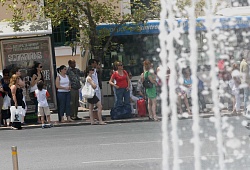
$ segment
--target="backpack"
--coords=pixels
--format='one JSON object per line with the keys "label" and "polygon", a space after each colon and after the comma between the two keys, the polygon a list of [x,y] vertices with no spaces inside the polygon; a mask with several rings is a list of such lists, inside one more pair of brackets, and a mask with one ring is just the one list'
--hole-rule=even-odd
{"label": "backpack", "polygon": [[148,79],[148,73],[147,71],[147,76],[144,78],[143,85],[144,88],[152,88],[153,87],[153,83]]}

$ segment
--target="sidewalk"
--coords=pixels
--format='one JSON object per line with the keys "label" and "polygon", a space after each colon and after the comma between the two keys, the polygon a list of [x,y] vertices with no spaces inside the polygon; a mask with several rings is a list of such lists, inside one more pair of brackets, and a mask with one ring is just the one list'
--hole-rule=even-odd
{"label": "sidewalk", "polygon": [[[80,107],[79,108],[78,117],[82,118],[82,120],[72,122],[62,123],[58,122],[58,117],[57,113],[55,113],[51,114],[51,121],[54,125],[54,127],[71,126],[90,125],[88,109],[87,109]],[[110,110],[104,110],[103,109],[102,114],[106,119],[105,122],[108,124],[121,123],[140,122],[144,122],[149,121],[148,117],[138,117],[127,119],[115,120],[111,120],[110,115]],[[38,124],[32,123],[24,126],[21,126],[25,129],[37,128],[41,128],[41,124]],[[200,118],[208,118],[215,115],[211,112],[207,113],[202,113],[200,114]],[[230,112],[222,110],[224,111],[221,112],[223,116],[232,116],[234,115],[230,115]],[[187,116],[179,117],[179,119],[190,119],[193,117],[190,115],[185,115]],[[12,128],[9,126],[7,127],[0,127],[0,130],[9,130]],[[158,118],[161,120],[161,117]]]}

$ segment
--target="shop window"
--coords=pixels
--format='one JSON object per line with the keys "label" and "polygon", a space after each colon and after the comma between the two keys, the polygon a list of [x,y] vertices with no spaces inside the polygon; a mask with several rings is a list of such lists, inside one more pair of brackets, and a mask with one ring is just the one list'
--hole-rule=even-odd
{"label": "shop window", "polygon": [[71,29],[71,27],[69,23],[67,22],[69,21],[64,20],[59,26],[55,27],[53,27],[54,44],[56,46],[62,46],[67,45],[73,40],[75,40],[79,31],[75,29]]}

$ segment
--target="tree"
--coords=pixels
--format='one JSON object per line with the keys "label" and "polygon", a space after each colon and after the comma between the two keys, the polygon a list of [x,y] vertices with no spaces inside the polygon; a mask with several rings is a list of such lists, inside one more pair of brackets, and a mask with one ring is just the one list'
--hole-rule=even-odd
{"label": "tree", "polygon": [[[71,26],[71,28],[79,30],[80,34],[77,41],[81,44],[83,48],[88,48],[94,56],[95,58],[100,59],[110,46],[113,36],[120,26],[127,22],[144,23],[144,24],[150,19],[159,19],[160,5],[158,0],[152,0],[147,3],[143,3],[139,0],[135,0],[129,4],[126,5],[126,8],[132,8],[131,13],[125,14],[116,11],[121,0],[106,0],[103,2],[96,0],[44,0],[44,7],[39,6],[41,0],[33,1],[35,0],[1,0],[2,5],[8,5],[9,9],[13,12],[13,19],[11,20],[14,24],[16,31],[24,20],[32,20],[37,19],[37,15],[39,14],[41,20],[44,16],[51,19],[54,27],[58,26],[62,21],[67,20]],[[104,29],[99,31],[98,32],[96,28],[99,23],[111,23],[116,25],[114,30],[110,32]],[[103,42],[105,42],[104,49],[103,46]],[[28,11],[27,15],[24,14]]]}

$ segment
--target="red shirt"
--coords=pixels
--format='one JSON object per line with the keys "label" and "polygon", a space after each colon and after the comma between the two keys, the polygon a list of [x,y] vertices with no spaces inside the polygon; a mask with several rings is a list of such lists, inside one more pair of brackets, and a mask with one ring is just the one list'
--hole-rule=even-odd
{"label": "red shirt", "polygon": [[123,76],[119,75],[118,72],[119,71],[115,71],[112,75],[111,78],[116,80],[116,85],[120,87],[118,88],[127,88],[128,86],[127,76],[129,75],[127,73],[124,69],[123,71]]}

